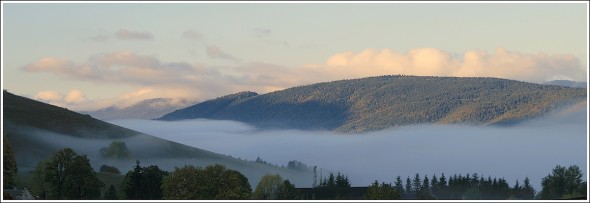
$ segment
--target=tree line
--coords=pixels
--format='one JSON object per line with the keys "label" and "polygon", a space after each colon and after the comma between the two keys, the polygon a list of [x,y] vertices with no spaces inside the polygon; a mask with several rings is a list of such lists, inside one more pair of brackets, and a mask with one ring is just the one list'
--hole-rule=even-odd
{"label": "tree line", "polygon": [[[301,199],[304,194],[289,181],[276,174],[267,174],[262,177],[253,191],[247,177],[235,170],[228,169],[222,165],[211,165],[203,168],[190,165],[185,165],[170,172],[160,169],[157,165],[141,166],[138,160],[136,166],[125,174],[118,188],[114,184],[106,185],[97,176],[86,155],[80,155],[70,148],[65,148],[57,152],[47,159],[39,162],[30,178],[30,192],[38,199],[77,200],[105,199],[110,200],[124,199],[135,200],[169,200],[198,199],[212,200],[277,199],[292,200]],[[512,199],[564,199],[586,197],[587,182],[582,179],[582,172],[578,166],[574,165],[567,167],[557,165],[541,182],[543,188],[538,192],[531,186],[529,178],[525,177],[521,184],[518,180],[511,187],[505,179],[480,176],[476,173],[472,174],[447,176],[443,173],[438,178],[435,174],[430,177],[417,174],[412,178],[407,177],[404,183],[401,177],[397,176],[394,183],[374,182],[366,188],[364,199],[383,200],[406,199],[439,199],[443,200],[462,199],[485,199],[489,200]],[[347,199],[351,191],[351,183],[346,175],[330,173],[328,177],[320,180],[320,184],[313,188],[316,199]],[[8,141],[3,139],[4,146],[4,171],[4,188],[13,187],[17,169]],[[99,171],[120,174],[119,170],[114,167],[103,165]],[[100,192],[104,188],[105,192]]]}

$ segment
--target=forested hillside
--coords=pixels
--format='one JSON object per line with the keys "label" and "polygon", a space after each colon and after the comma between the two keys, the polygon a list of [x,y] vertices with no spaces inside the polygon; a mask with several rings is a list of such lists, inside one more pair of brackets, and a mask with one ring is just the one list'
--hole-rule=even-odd
{"label": "forested hillside", "polygon": [[261,95],[251,92],[244,92],[225,96],[188,107],[163,116],[159,120],[175,120],[201,118],[235,120],[254,124],[260,127],[280,127],[306,129],[324,129],[348,133],[373,131],[398,126],[428,123],[440,123],[444,124],[455,123],[476,125],[505,124],[540,116],[552,109],[586,101],[587,89],[544,85],[497,78],[437,77],[407,76],[395,75],[328,82],[296,87]]}
{"label": "forested hillside", "polygon": [[95,119],[88,115],[83,115],[67,109],[47,104],[10,93],[4,90],[3,93],[3,124],[24,125],[47,130],[52,132],[66,134],[78,137],[101,138],[123,138],[133,136],[141,133],[127,129],[102,121]]}

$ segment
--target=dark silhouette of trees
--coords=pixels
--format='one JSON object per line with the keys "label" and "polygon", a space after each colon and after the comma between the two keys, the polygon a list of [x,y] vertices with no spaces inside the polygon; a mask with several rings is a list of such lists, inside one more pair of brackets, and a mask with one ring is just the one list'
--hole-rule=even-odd
{"label": "dark silhouette of trees", "polygon": [[104,147],[99,150],[99,152],[104,158],[119,159],[127,159],[131,158],[131,154],[127,148],[125,142],[119,141],[113,141],[108,147]]}
{"label": "dark silhouette of trees", "polygon": [[577,165],[572,165],[567,168],[558,165],[553,169],[552,174],[548,175],[542,179],[542,189],[540,193],[540,199],[551,199],[572,198],[586,195],[587,185],[586,181],[582,181],[582,173],[580,169]]}
{"label": "dark silhouette of trees", "polygon": [[279,188],[278,200],[295,200],[300,199],[300,194],[293,184],[291,184],[289,180],[284,180],[282,185]]}
{"label": "dark silhouette of trees", "polygon": [[318,199],[344,199],[346,194],[349,192],[350,187],[350,183],[348,177],[338,173],[336,178],[333,173],[330,173],[329,178],[321,180],[320,185],[316,188]]}
{"label": "dark silhouette of trees", "polygon": [[157,200],[162,199],[163,193],[161,187],[163,178],[168,175],[168,172],[160,169],[156,165],[152,165],[147,167],[141,167],[139,161],[137,161],[133,171],[129,171],[126,175],[122,186],[124,194],[126,199],[135,200]]}
{"label": "dark silhouette of trees", "polygon": [[3,138],[3,183],[5,188],[10,187],[14,185],[14,180],[17,174],[18,170],[12,147],[9,141],[6,136],[6,133],[4,133]]}
{"label": "dark silhouette of trees", "polygon": [[172,200],[188,200],[192,199],[197,200],[231,200],[250,199],[251,193],[251,188],[246,177],[237,171],[228,169],[221,165],[215,164],[207,167],[203,169],[192,166],[186,166],[181,168],[177,168],[167,176],[163,180],[162,186],[164,198]]}
{"label": "dark silhouette of trees", "polygon": [[371,186],[369,186],[367,191],[366,198],[370,200],[395,200],[400,199],[400,193],[390,184],[383,182],[380,185],[376,179]]}
{"label": "dark silhouette of trees", "polygon": [[63,200],[72,199],[76,200],[95,199],[100,199],[100,190],[104,185],[96,176],[95,172],[91,167],[88,158],[84,155],[78,155],[71,148],[66,148],[57,152],[47,160],[39,162],[31,177],[32,191],[39,199],[52,199]]}
{"label": "dark silhouette of trees", "polygon": [[253,194],[253,199],[268,200],[275,200],[279,199],[286,200],[292,200],[299,199],[299,194],[294,185],[287,180],[283,180],[279,174],[267,174],[262,177],[257,186]]}

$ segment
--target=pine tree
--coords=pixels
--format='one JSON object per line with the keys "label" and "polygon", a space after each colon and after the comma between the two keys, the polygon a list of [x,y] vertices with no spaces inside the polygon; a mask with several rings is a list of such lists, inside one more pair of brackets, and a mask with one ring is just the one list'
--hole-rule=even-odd
{"label": "pine tree", "polygon": [[533,187],[530,184],[529,178],[527,177],[525,177],[524,184],[522,188],[522,199],[531,200],[533,199],[535,195],[535,191]]}
{"label": "pine tree", "polygon": [[421,180],[419,174],[417,173],[414,178],[412,183],[413,187],[413,191],[415,191],[417,195],[419,195],[417,194],[421,191],[422,183],[421,185]]}
{"label": "pine tree", "polygon": [[403,186],[403,184],[402,180],[400,176],[397,176],[396,178],[395,187],[394,187],[397,193],[401,195],[405,193]]}
{"label": "pine tree", "polygon": [[410,180],[409,175],[406,180],[405,190],[406,194],[410,194],[414,192],[412,189],[411,178]]}
{"label": "pine tree", "polygon": [[127,174],[129,181],[127,185],[124,190],[126,198],[132,200],[139,200],[143,199],[143,197],[144,191],[142,190],[143,186],[142,184],[144,179],[142,167],[140,167],[140,162],[141,161],[137,160],[133,171]]}

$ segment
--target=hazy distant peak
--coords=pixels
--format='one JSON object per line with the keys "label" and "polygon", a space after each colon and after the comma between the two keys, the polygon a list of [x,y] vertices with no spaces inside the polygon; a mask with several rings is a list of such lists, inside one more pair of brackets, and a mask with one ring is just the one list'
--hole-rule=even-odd
{"label": "hazy distant peak", "polygon": [[552,85],[569,87],[580,88],[587,88],[587,82],[580,81],[562,80],[554,80],[543,83],[543,84],[548,85]]}
{"label": "hazy distant peak", "polygon": [[198,99],[180,98],[154,98],[152,99],[147,99],[136,103],[126,107],[119,107],[113,106],[98,110],[94,111],[86,112],[81,112],[103,120],[122,119],[151,119],[161,117],[161,116],[176,110],[198,103]]}

